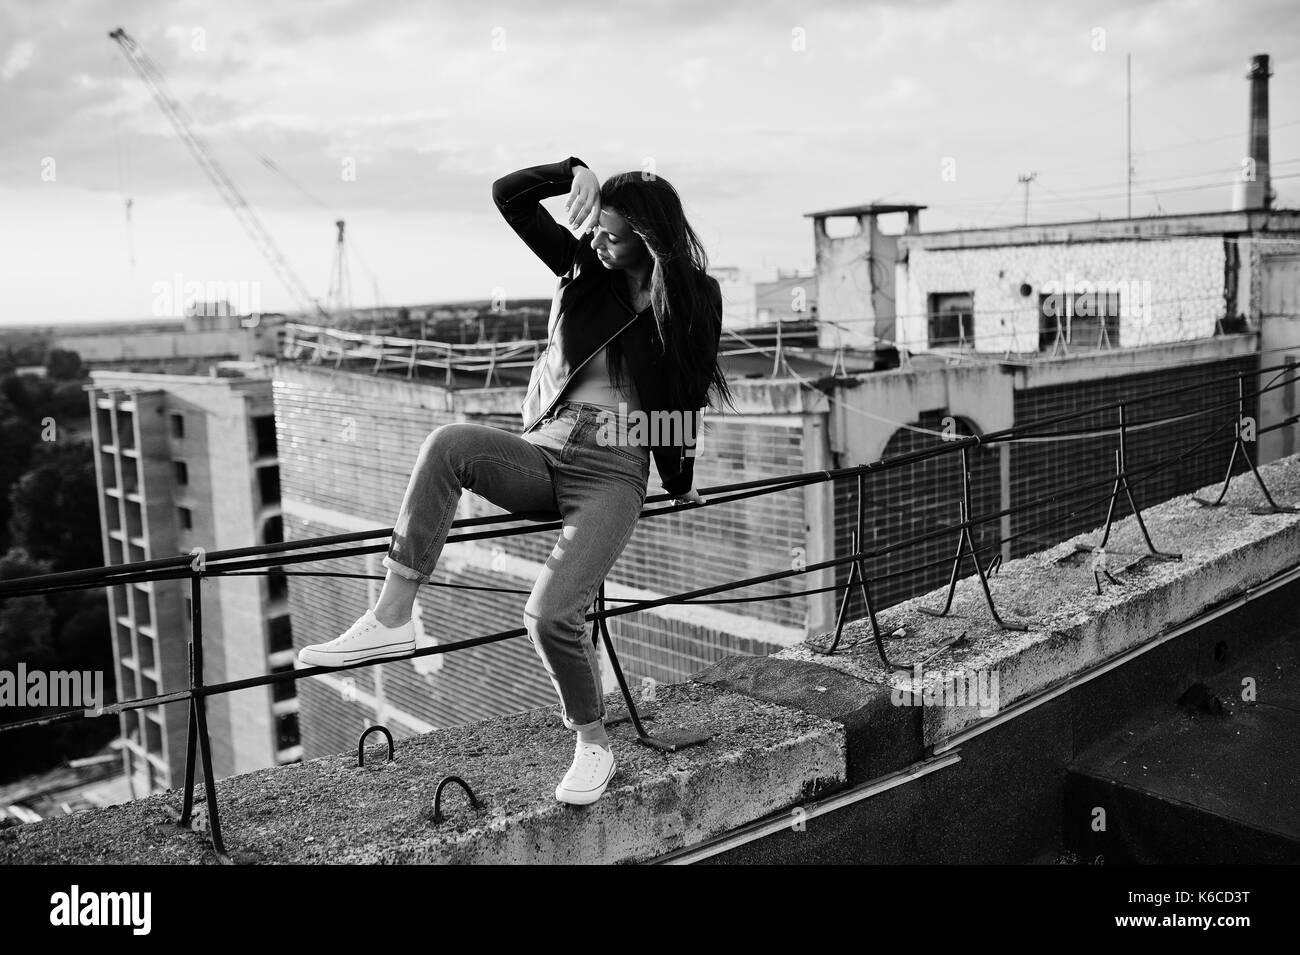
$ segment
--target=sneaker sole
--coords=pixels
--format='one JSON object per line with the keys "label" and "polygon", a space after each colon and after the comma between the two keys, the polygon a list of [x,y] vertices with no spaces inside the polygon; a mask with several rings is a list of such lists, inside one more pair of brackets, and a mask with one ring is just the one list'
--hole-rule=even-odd
{"label": "sneaker sole", "polygon": [[310,666],[339,667],[361,662],[367,662],[384,659],[399,659],[413,654],[416,648],[414,642],[386,646],[362,652],[337,653],[325,651],[318,651],[308,647],[300,651],[298,658],[300,662]]}

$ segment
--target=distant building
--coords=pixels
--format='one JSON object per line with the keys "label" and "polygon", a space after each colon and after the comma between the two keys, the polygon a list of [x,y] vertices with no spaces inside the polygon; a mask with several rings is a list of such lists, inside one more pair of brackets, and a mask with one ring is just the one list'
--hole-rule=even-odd
{"label": "distant building", "polygon": [[[926,206],[907,204],[882,204],[876,203],[818,211],[804,215],[812,219],[817,282],[818,316],[822,323],[819,341],[823,347],[871,350],[884,343],[893,344],[895,314],[894,271],[899,255],[899,234],[885,231],[880,222],[882,216],[906,216],[906,234],[919,232],[919,214]],[[846,235],[832,235],[826,226],[829,219],[852,218],[856,223],[856,230]]]}
{"label": "distant building", "polygon": [[1300,212],[1243,211],[946,231],[903,236],[899,239],[897,343],[912,352],[966,350],[1012,356],[1062,355],[1083,350],[1130,347],[1209,338],[1225,330],[1248,330],[1247,316],[1258,312],[1266,279],[1260,256],[1286,242],[1300,245]]}
{"label": "distant building", "polygon": [[141,372],[181,373],[207,365],[210,361],[231,360],[247,361],[277,353],[284,315],[266,313],[257,315],[195,314],[169,322],[133,323],[129,322],[105,323],[102,329],[89,331],[78,329],[79,334],[55,334],[52,347],[76,352],[85,366],[92,368],[116,368]]}
{"label": "distant building", "polygon": [[[105,564],[114,565],[187,554],[196,546],[211,550],[275,543],[282,539],[276,433],[270,382],[266,377],[190,376],[94,371],[89,391]],[[205,681],[211,683],[292,668],[293,656],[285,574],[205,579],[203,607]],[[136,699],[187,687],[191,600],[188,580],[115,585],[108,594],[120,699]],[[208,707],[214,774],[218,777],[300,759],[296,694],[292,682],[209,698]],[[183,780],[188,708],[180,703],[120,715],[125,769],[137,796],[180,785]]]}
{"label": "distant building", "polygon": [[743,329],[778,321],[807,320],[816,316],[817,304],[816,276],[773,268],[744,270],[735,266],[711,267],[708,273],[718,280],[723,295],[725,328]]}
{"label": "distant building", "polygon": [[764,325],[776,322],[814,320],[818,317],[817,294],[817,277],[815,273],[808,274],[778,271],[776,278],[754,283],[755,322]]}

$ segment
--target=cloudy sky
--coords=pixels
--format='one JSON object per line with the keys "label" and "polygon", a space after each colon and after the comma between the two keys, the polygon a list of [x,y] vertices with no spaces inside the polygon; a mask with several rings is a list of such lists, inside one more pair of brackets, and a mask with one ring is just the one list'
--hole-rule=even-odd
{"label": "cloudy sky", "polygon": [[247,282],[267,310],[297,306],[202,172],[107,32],[122,26],[160,68],[219,162],[248,199],[312,296],[328,290],[336,217],[349,223],[354,304],[485,298],[501,287],[510,298],[550,295],[554,280],[500,219],[489,197],[492,180],[513,169],[578,155],[602,177],[649,163],[678,188],[715,266],[812,268],[810,211],[882,199],[925,204],[923,229],[1020,222],[1025,196],[1016,176],[1033,171],[1029,217],[1041,222],[1124,215],[1125,56],[1133,55],[1134,215],[1223,209],[1246,146],[1248,61],[1256,53],[1271,53],[1274,177],[1281,205],[1300,205],[1300,5],[1290,0],[1046,3],[1036,0],[761,3],[643,0],[637,3],[221,0],[0,0],[0,323],[150,317],[158,281]]}

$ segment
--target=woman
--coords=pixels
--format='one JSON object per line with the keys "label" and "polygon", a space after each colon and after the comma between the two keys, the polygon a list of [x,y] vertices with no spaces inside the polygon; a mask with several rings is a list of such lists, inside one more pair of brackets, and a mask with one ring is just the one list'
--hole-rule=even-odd
{"label": "woman", "polygon": [[[558,278],[545,351],[533,368],[522,411],[525,426],[522,435],[468,422],[441,425],[423,443],[383,562],[388,570],[379,600],[342,635],[327,643],[303,648],[298,657],[304,664],[330,666],[409,655],[416,648],[411,613],[417,588],[430,580],[465,487],[509,512],[559,512],[564,528],[524,607],[526,629],[560,697],[563,724],[577,734],[573,763],[555,791],[558,801],[586,805],[601,797],[616,768],[605,726],[599,663],[593,641],[586,639],[585,612],[632,534],[646,498],[650,461],[654,457],[665,490],[679,503],[703,501],[692,486],[695,437],[710,390],[733,402],[717,358],[722,324],[721,292],[674,188],[663,178],[633,172],[613,176],[602,184],[579,158],[523,169],[495,181],[492,196],[505,219]],[[538,200],[567,193],[567,220],[580,239],[554,221]]]}

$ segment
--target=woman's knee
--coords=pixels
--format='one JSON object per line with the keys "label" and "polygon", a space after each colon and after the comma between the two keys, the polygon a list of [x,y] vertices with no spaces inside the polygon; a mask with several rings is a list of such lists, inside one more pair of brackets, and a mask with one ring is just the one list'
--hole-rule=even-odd
{"label": "woman's knee", "polygon": [[463,455],[472,442],[472,431],[475,426],[459,422],[453,422],[438,426],[428,433],[422,445],[421,452],[423,456],[437,456],[445,458],[455,458]]}
{"label": "woman's knee", "polygon": [[457,444],[467,426],[461,422],[449,422],[436,427],[429,432],[425,439],[425,444],[432,446],[445,447]]}
{"label": "woman's knee", "polygon": [[579,636],[585,632],[586,623],[584,614],[571,609],[550,605],[530,599],[525,605],[524,612],[525,627],[531,634],[566,637]]}

